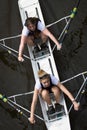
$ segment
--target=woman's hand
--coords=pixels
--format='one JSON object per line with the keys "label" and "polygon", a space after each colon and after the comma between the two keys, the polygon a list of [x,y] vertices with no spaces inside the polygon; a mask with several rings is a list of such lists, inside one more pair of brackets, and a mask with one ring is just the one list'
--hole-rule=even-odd
{"label": "woman's hand", "polygon": [[78,111],[80,106],[80,104],[75,101],[73,102],[74,108],[74,110]]}
{"label": "woman's hand", "polygon": [[31,124],[35,124],[35,120],[34,117],[32,117],[28,118],[28,119]]}
{"label": "woman's hand", "polygon": [[57,46],[57,50],[61,50],[62,47],[61,44],[58,44]]}
{"label": "woman's hand", "polygon": [[23,62],[24,61],[23,57],[19,56],[18,57],[18,61]]}

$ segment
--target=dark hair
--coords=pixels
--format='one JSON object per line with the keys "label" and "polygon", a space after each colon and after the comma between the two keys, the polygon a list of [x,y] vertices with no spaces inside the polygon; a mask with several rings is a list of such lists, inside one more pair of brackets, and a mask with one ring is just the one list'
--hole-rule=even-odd
{"label": "dark hair", "polygon": [[35,17],[31,17],[27,18],[25,22],[25,26],[27,26],[27,28],[30,23],[36,26],[37,26],[38,21],[40,21],[40,19]]}

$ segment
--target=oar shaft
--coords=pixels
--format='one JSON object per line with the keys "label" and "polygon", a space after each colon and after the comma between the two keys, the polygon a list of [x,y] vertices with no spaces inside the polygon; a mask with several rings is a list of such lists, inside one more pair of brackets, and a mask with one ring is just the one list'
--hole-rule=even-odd
{"label": "oar shaft", "polygon": [[7,52],[17,58],[17,55],[7,48],[7,47],[0,43],[0,47],[7,51]]}
{"label": "oar shaft", "polygon": [[[81,92],[84,88],[85,84],[87,80],[87,78],[86,78],[80,88],[75,98],[76,101],[79,96]],[[73,103],[70,108],[68,113],[70,113],[71,110],[73,106]],[[80,103],[79,99],[78,102]]]}
{"label": "oar shaft", "polygon": [[[18,58],[18,51],[15,50],[1,43],[0,42],[0,46],[4,49],[10,54],[17,58]],[[23,57],[27,59],[35,61],[35,59],[31,58],[28,56],[23,54]],[[15,55],[15,53],[16,53],[16,54]]]}

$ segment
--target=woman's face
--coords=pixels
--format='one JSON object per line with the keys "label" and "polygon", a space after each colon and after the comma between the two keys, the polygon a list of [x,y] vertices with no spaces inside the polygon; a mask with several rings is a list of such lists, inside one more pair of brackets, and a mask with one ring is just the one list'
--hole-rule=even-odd
{"label": "woman's face", "polygon": [[42,79],[41,82],[44,87],[49,87],[50,85],[50,79],[48,78],[44,79]]}
{"label": "woman's face", "polygon": [[34,24],[30,23],[28,26],[28,29],[31,31],[35,31],[36,27]]}

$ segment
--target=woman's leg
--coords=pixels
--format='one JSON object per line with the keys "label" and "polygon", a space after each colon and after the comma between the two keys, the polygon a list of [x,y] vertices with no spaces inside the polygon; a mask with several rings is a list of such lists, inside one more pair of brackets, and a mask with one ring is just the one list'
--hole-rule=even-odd
{"label": "woman's leg", "polygon": [[55,113],[55,110],[53,106],[50,98],[49,91],[47,90],[42,90],[41,94],[43,99],[43,100],[47,102],[48,108],[47,112],[48,114],[52,114]]}
{"label": "woman's leg", "polygon": [[49,93],[50,92],[46,90],[42,90],[41,93],[41,95],[44,101],[46,101],[48,105],[51,105],[52,104],[51,101]]}
{"label": "woman's leg", "polygon": [[34,46],[35,45],[34,42],[34,36],[28,36],[27,41],[28,45],[30,46]]}
{"label": "woman's leg", "polygon": [[[48,37],[41,32],[40,32],[37,38],[33,38],[35,37],[33,35],[29,35],[27,39],[27,44],[28,42],[29,46],[34,46],[35,44],[40,44],[40,45],[47,42],[48,38]],[[37,42],[37,43],[34,43],[34,41]],[[38,43],[38,42],[39,42],[40,43]]]}
{"label": "woman's leg", "polygon": [[56,103],[59,103],[60,99],[60,91],[58,87],[54,86],[53,85],[52,89],[51,89],[55,97]]}

